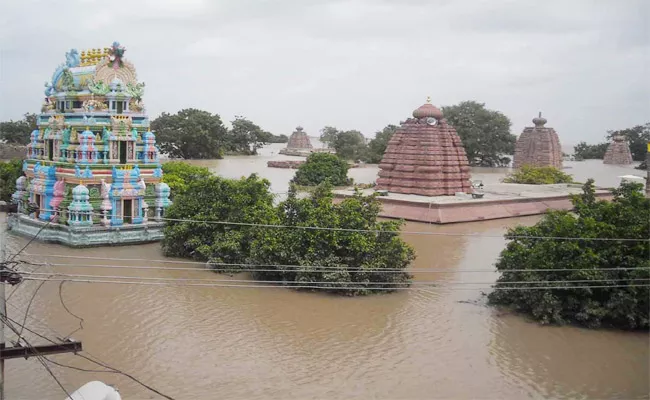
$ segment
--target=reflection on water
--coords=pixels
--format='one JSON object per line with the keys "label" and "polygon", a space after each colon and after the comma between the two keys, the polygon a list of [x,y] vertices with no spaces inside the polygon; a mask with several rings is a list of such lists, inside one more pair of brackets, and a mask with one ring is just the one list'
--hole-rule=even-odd
{"label": "reflection on water", "polygon": [[[105,284],[66,283],[62,291],[67,306],[84,320],[84,329],[74,334],[89,352],[178,399],[242,399],[367,398],[390,399],[455,398],[642,398],[648,389],[648,335],[622,332],[592,331],[567,327],[542,327],[515,316],[504,315],[484,305],[485,283],[496,279],[493,264],[504,244],[502,234],[509,225],[534,223],[539,216],[445,226],[407,223],[403,230],[438,232],[446,235],[404,235],[419,255],[412,269],[417,281],[435,281],[440,286],[360,298],[345,298],[315,293],[302,293],[284,289],[132,286]],[[76,265],[40,267],[40,271],[112,275],[204,279],[243,279],[245,275],[230,277],[204,271],[191,264],[163,264],[155,261],[163,259],[159,244],[108,248],[69,249],[56,245],[35,242],[29,246],[30,259]],[[7,399],[56,399],[65,397],[36,360],[7,360]],[[43,334],[65,336],[80,326],[77,320],[62,309],[57,282],[44,285],[32,304],[27,326]],[[254,172],[271,179],[274,192],[285,190],[294,171],[265,168],[266,161],[279,156],[266,149],[260,157],[229,157],[224,160],[198,162],[223,175],[235,177]],[[90,380],[99,379],[118,386],[125,399],[157,398],[121,375],[87,373],[52,366],[62,383],[71,390]],[[21,284],[9,302],[9,316],[18,320],[36,288],[35,281]],[[177,266],[188,270],[142,270],[98,268],[87,265]],[[148,261],[57,259],[53,255],[64,255],[142,259]],[[350,170],[355,179],[372,181],[377,170],[372,167]],[[72,355],[56,355],[51,358],[80,367],[94,367]],[[27,239],[8,236],[8,252],[16,252]],[[41,344],[42,340],[27,335],[28,340]],[[459,234],[480,234],[485,236],[455,236]]]}

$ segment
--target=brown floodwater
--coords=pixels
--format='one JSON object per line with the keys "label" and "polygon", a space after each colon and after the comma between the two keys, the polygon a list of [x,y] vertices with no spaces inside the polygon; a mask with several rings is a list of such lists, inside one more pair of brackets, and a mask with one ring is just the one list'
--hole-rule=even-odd
{"label": "brown floodwater", "polygon": [[[370,398],[374,399],[565,398],[649,398],[650,353],[647,333],[542,326],[486,306],[483,293],[496,276],[492,267],[505,242],[500,236],[508,226],[536,223],[538,217],[523,218],[441,226],[407,222],[403,230],[474,234],[481,236],[440,236],[404,234],[404,239],[415,247],[418,257],[412,268],[416,282],[435,281],[437,286],[373,296],[349,298],[277,288],[198,287],[65,283],[62,293],[69,310],[84,319],[83,328],[72,336],[82,341],[85,351],[177,399],[329,399]],[[48,272],[184,279],[247,279],[246,275],[227,276],[201,270],[199,265],[165,263],[158,244],[106,248],[76,249],[36,242],[28,246],[29,260],[69,265],[40,266],[35,272]],[[65,399],[65,395],[36,360],[13,359],[6,362],[6,390],[8,399]],[[41,288],[32,304],[25,326],[49,337],[66,336],[79,327],[79,321],[65,311],[59,299],[59,283],[50,281]],[[265,168],[266,161],[277,157],[277,146],[259,156],[200,162],[222,175],[235,177],[255,172],[271,180],[273,191],[284,192],[294,171]],[[77,371],[52,365],[52,370],[70,392],[92,379],[118,386],[124,399],[154,399],[159,397],[120,375]],[[9,317],[22,322],[24,311],[39,282],[24,282],[8,300]],[[52,360],[94,370],[96,366],[71,354],[50,356]],[[597,170],[599,179],[615,183],[618,175],[640,172],[604,168]],[[149,266],[186,268],[182,270],[147,270],[100,268],[94,265]],[[27,243],[26,239],[5,234],[8,253],[14,253]],[[373,181],[372,166],[350,171],[357,181]],[[573,172],[587,174],[601,165],[575,162]],[[58,258],[58,255],[139,260],[135,261]],[[27,334],[30,344],[44,343],[43,339]],[[496,179],[501,171],[479,171]],[[8,340],[16,336],[6,328]]]}

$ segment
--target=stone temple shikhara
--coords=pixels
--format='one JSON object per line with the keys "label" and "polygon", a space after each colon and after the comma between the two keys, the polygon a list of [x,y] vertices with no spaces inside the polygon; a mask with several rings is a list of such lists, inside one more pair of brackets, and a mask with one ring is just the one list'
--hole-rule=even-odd
{"label": "stone temple shikhara", "polygon": [[607,164],[622,165],[628,165],[633,163],[633,161],[630,149],[625,137],[626,136],[620,135],[616,135],[612,137],[612,142],[609,144],[604,157],[603,163]]}
{"label": "stone temple shikhara", "polygon": [[537,167],[552,167],[562,169],[562,152],[558,135],[554,129],[549,127],[545,127],[547,120],[541,116],[541,111],[538,116],[532,120],[534,127],[526,127],[516,142],[513,166],[515,168],[520,168],[525,165]]}
{"label": "stone temple shikhara", "polygon": [[280,150],[279,154],[291,155],[304,156],[308,155],[313,151],[313,147],[309,138],[306,132],[304,132],[303,127],[297,126],[295,130],[291,135],[288,140],[286,148]]}
{"label": "stone temple shikhara", "polygon": [[162,239],[162,219],[165,209],[171,204],[169,186],[161,181],[162,173],[155,136],[149,129],[149,121],[142,102],[144,83],[137,82],[135,67],[124,58],[125,49],[116,42],[110,47],[79,52],[74,49],[66,54],[66,62],[57,67],[50,82],[46,84],[44,105],[37,120],[38,128],[32,132],[22,176],[17,181],[13,200],[18,206],[18,212],[10,219],[10,230],[21,234],[34,235],[41,230],[36,239],[65,243],[72,246],[135,243]]}
{"label": "stone temple shikhara", "polygon": [[376,182],[376,189],[396,193],[429,196],[452,196],[458,193],[472,193],[468,160],[462,143],[455,129],[446,123],[441,110],[428,102],[412,112],[414,117],[405,121],[395,133],[389,142],[379,167],[379,177]]}

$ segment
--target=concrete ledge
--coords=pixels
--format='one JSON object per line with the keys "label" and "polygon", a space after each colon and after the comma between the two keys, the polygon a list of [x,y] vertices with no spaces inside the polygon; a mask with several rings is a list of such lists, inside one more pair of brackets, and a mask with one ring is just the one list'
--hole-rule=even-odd
{"label": "concrete ledge", "polygon": [[46,222],[35,220],[23,214],[8,214],[9,231],[15,234],[31,238],[38,233],[36,240],[43,242],[58,243],[71,247],[85,247],[108,246],[138,244],[158,241],[162,240],[164,223],[158,222],[151,222],[140,225],[127,225],[120,227],[108,227],[98,226],[74,228],[69,226],[56,223],[51,223],[41,231]]}
{"label": "concrete ledge", "polygon": [[[513,195],[506,198],[489,198],[486,192],[486,198],[481,199],[461,198],[450,196],[444,198],[409,195],[403,195],[395,196],[391,194],[387,197],[376,197],[382,204],[382,210],[379,215],[383,217],[438,224],[459,223],[544,214],[549,210],[569,210],[574,209],[570,199],[574,193],[556,194],[530,193],[526,196],[517,197]],[[353,194],[351,190],[339,190],[334,192],[335,200],[339,202]],[[596,197],[600,199],[610,200],[614,197],[609,191],[597,190]],[[365,190],[363,194],[370,194],[372,190]]]}

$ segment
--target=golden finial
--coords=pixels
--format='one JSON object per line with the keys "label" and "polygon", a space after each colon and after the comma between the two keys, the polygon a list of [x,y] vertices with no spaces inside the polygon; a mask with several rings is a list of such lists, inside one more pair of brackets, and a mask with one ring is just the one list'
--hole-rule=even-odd
{"label": "golden finial", "polygon": [[431,97],[429,96],[427,96],[426,102],[429,103],[431,103]]}

